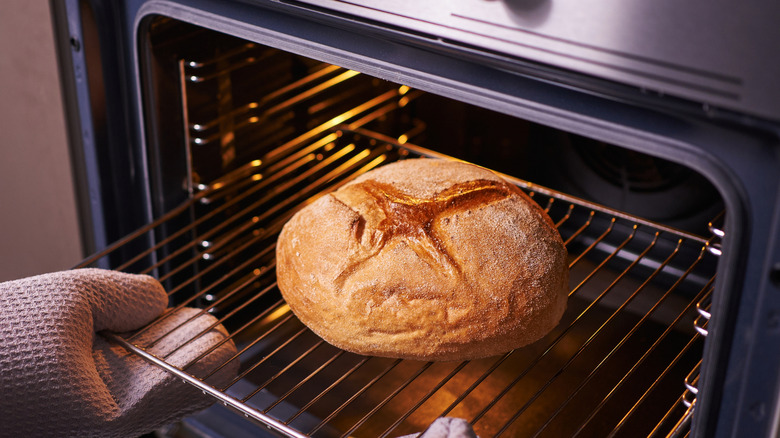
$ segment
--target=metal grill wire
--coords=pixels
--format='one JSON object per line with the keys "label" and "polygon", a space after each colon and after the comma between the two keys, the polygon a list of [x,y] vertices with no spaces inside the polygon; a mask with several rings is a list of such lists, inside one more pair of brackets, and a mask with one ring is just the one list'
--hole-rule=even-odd
{"label": "metal grill wire", "polygon": [[[324,131],[316,138],[278,154],[278,160],[259,161],[194,196],[192,200],[135,235],[135,239],[156,231],[177,216],[195,217],[193,221],[117,268],[153,274],[165,283],[176,307],[199,306],[218,317],[240,349],[241,374],[225,388],[206,388],[227,397],[225,404],[240,406],[262,422],[273,421],[283,432],[323,436],[392,436],[422,429],[438,416],[452,415],[467,418],[482,436],[554,436],[560,433],[589,435],[605,428],[613,436],[647,421],[646,406],[672,381],[682,389],[682,378],[692,369],[686,364],[700,357],[701,341],[691,327],[697,303],[712,287],[713,276],[702,261],[709,256],[703,239],[626,218],[538,188],[529,192],[552,216],[569,249],[572,284],[569,308],[560,326],[540,342],[497,358],[461,363],[427,363],[355,356],[327,345],[296,320],[275,289],[274,240],[282,225],[295,211],[326,192],[379,165],[421,152],[413,147],[379,141],[382,135],[346,130]],[[145,329],[125,339],[131,345]],[[151,345],[131,346],[141,354]],[[196,378],[206,380],[217,369]],[[185,374],[192,363],[180,369]]]}
{"label": "metal grill wire", "polygon": [[[713,257],[704,238],[670,229],[513,178],[551,215],[569,250],[571,281],[569,307],[559,327],[533,345],[494,358],[458,363],[429,363],[357,356],[326,344],[303,326],[282,300],[275,283],[275,239],[283,224],[299,209],[355,177],[385,163],[412,156],[439,156],[408,143],[426,128],[419,120],[391,138],[371,128],[421,94],[405,87],[387,89],[259,154],[259,158],[205,185],[194,187],[192,199],[82,264],[87,267],[108,259],[115,269],[154,275],[165,285],[175,307],[194,306],[217,317],[239,347],[240,375],[225,387],[214,388],[205,381],[220,368],[195,377],[186,371],[204,355],[179,369],[144,351],[163,338],[138,346],[139,335],[166,317],[125,338],[108,333],[115,341],[209,393],[238,412],[289,436],[395,436],[424,430],[436,417],[449,415],[469,419],[480,436],[636,436],[684,430],[685,415],[680,412],[683,381],[693,381],[701,354],[701,330],[692,324],[714,281]],[[307,76],[262,99],[225,112],[211,122],[188,124],[187,141],[194,150],[216,142],[226,144],[221,119],[232,119],[230,133],[272,120],[283,111],[340,83],[350,89],[358,74],[331,66],[313,69]],[[257,64],[271,55],[248,43],[205,63],[180,63],[183,88],[219,79],[224,64],[236,69]],[[119,250],[136,241],[157,243],[129,257]],[[341,93],[326,102],[351,98],[352,93]]]}

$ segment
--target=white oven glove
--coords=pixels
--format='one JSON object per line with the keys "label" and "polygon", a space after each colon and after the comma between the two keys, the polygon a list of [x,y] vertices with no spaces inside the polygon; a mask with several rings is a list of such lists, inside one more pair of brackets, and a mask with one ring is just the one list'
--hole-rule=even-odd
{"label": "white oven glove", "polygon": [[478,438],[471,426],[466,420],[460,418],[450,417],[439,417],[421,434],[415,434],[405,435],[399,438]]}
{"label": "white oven glove", "polygon": [[[0,436],[110,437],[114,436],[131,437],[146,433],[210,405],[214,401],[199,390],[102,337],[97,332],[108,330],[119,333],[134,330],[148,323],[165,311],[169,299],[162,287],[153,277],[96,269],[78,269],[0,283]],[[158,355],[166,354],[197,335],[216,321],[211,315],[204,314],[166,336],[149,351]],[[165,359],[176,366],[183,366],[226,337],[224,328],[219,326]],[[188,369],[189,373],[197,375],[232,357],[236,351],[233,341],[229,341]],[[166,318],[141,337],[155,340],[158,334],[173,329],[197,313],[197,309],[185,308]],[[235,360],[207,381],[219,386],[235,376],[238,364]]]}

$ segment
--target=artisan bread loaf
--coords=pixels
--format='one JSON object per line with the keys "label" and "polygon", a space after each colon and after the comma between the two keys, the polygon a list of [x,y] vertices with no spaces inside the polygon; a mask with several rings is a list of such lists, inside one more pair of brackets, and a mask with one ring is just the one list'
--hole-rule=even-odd
{"label": "artisan bread loaf", "polygon": [[549,216],[521,190],[486,169],[460,162],[435,159],[407,159],[375,169],[319,199],[295,214],[282,230],[277,243],[277,280],[283,296],[297,317],[324,340],[347,351],[368,355],[425,360],[464,360],[500,354],[540,339],[557,325],[567,305],[568,275],[565,246]]}

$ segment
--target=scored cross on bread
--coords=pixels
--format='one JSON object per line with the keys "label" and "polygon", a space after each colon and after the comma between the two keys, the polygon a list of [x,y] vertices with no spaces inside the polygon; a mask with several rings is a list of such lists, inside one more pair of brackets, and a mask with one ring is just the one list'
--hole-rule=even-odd
{"label": "scored cross on bread", "polygon": [[[358,216],[352,225],[355,232],[355,237],[368,251],[365,257],[370,257],[380,251],[391,238],[403,239],[418,256],[430,265],[436,265],[454,275],[460,275],[461,269],[454,257],[450,254],[433,226],[435,220],[455,213],[468,211],[470,208],[503,199],[520,191],[517,187],[502,181],[477,180],[458,183],[436,194],[431,198],[415,197],[402,192],[390,184],[369,180],[348,186],[333,195],[346,204],[354,204],[362,202],[374,203],[366,210],[373,210],[377,217]],[[356,265],[341,274],[348,275]],[[355,265],[359,264],[364,260],[358,260]]]}

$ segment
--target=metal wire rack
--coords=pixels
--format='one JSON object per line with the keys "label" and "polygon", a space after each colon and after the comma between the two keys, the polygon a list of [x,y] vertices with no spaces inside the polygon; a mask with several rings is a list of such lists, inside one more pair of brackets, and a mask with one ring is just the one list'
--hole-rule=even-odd
{"label": "metal wire rack", "polygon": [[714,222],[709,239],[683,232],[510,177],[505,177],[528,192],[552,217],[568,248],[571,290],[567,310],[559,326],[539,342],[497,357],[465,362],[423,362],[359,356],[328,345],[299,322],[282,299],[275,282],[275,240],[284,223],[298,210],[357,176],[386,163],[415,156],[446,157],[409,143],[426,131],[426,124],[401,110],[423,94],[403,86],[377,81],[349,70],[291,56],[255,44],[243,43],[219,46],[202,61],[177,61],[189,174],[189,200],[82,264],[155,275],[166,287],[173,307],[196,307],[217,317],[237,346],[240,368],[238,377],[218,388],[206,382],[222,365],[200,376],[189,373],[194,362],[179,368],[146,351],[165,336],[141,344],[141,335],[163,319],[130,335],[105,334],[118,343],[215,397],[222,404],[284,436],[361,437],[397,436],[422,431],[441,415],[466,418],[480,436],[683,436],[693,411],[708,301],[712,289],[722,227]]}
{"label": "metal wire rack", "polygon": [[[196,376],[147,352],[137,335],[109,335],[115,341],[214,396],[221,403],[286,436],[396,436],[424,430],[437,416],[466,417],[480,436],[633,436],[668,433],[676,426],[665,421],[678,405],[684,382],[701,359],[702,337],[693,327],[698,305],[713,289],[716,256],[708,250],[708,239],[659,225],[509,177],[545,208],[561,233],[569,253],[571,288],[568,308],[559,326],[539,342],[494,358],[464,362],[423,362],[359,356],[329,346],[300,323],[282,300],[275,283],[275,238],[283,225],[299,208],[361,174],[390,161],[437,154],[352,124],[328,126],[280,147],[196,191],[190,200],[101,253],[85,261],[83,267],[107,262],[115,269],[153,274],[166,286],[174,307],[195,306],[216,316],[239,348],[240,374],[225,387],[213,387],[203,381],[211,374]],[[141,247],[128,256],[126,249],[135,245]]]}
{"label": "metal wire rack", "polygon": [[[677,405],[672,406],[655,429],[660,430],[662,426],[676,420],[665,436],[674,438],[689,436],[691,422],[695,409],[697,396],[699,391],[698,385],[701,363],[700,360],[684,379],[685,389]],[[711,318],[712,290],[709,290],[696,304],[696,315],[692,325],[700,338],[706,337],[708,333],[707,326]],[[707,250],[717,256],[721,256],[721,248],[720,241],[725,235],[724,227],[725,219],[722,212],[707,225],[712,237],[707,244]]]}

